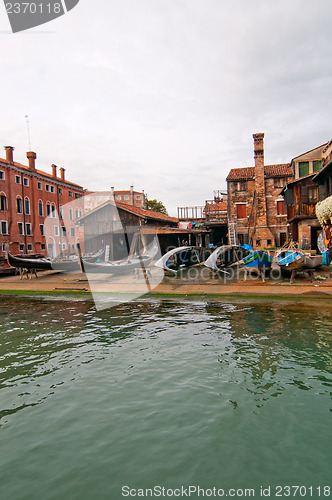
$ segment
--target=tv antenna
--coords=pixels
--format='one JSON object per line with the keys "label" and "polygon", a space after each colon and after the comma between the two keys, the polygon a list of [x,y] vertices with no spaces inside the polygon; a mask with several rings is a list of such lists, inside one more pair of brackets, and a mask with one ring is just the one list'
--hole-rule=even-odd
{"label": "tv antenna", "polygon": [[31,151],[30,133],[29,124],[29,119],[28,115],[25,115],[27,126],[28,139],[29,147],[29,151]]}

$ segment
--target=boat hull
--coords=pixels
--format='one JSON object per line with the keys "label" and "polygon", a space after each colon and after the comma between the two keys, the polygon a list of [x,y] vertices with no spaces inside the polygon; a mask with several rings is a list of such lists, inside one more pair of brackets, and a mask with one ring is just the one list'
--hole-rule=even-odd
{"label": "boat hull", "polygon": [[156,266],[161,268],[172,273],[176,273],[184,269],[194,266],[198,265],[202,265],[205,261],[211,254],[212,250],[207,248],[191,246],[183,246],[171,250],[162,256],[155,264]]}
{"label": "boat hull", "polygon": [[214,251],[206,261],[204,265],[215,271],[220,271],[224,268],[231,265],[236,263],[242,260],[250,254],[250,251],[247,249],[239,246],[233,245],[229,245],[227,246],[221,246],[214,250]]}
{"label": "boat hull", "polygon": [[305,255],[303,252],[296,250],[284,250],[278,254],[276,258],[277,262],[281,268],[290,269],[298,269],[304,266],[305,262]]}
{"label": "boat hull", "polygon": [[260,251],[254,251],[243,259],[244,264],[246,268],[271,268],[273,258],[264,252]]}

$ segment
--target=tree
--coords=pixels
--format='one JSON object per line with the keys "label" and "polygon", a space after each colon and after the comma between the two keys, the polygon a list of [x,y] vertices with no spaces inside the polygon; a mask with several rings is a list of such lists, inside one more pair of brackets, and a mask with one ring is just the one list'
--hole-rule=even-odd
{"label": "tree", "polygon": [[152,199],[154,200],[147,200],[146,204],[146,208],[149,210],[159,212],[165,215],[168,215],[167,209],[161,201],[157,201],[157,199]]}

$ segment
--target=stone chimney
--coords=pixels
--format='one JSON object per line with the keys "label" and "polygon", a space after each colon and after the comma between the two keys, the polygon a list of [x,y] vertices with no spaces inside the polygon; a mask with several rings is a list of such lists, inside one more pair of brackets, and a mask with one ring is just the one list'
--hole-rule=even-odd
{"label": "stone chimney", "polygon": [[62,181],[65,181],[65,169],[62,167],[60,167],[60,177]]}
{"label": "stone chimney", "polygon": [[52,166],[52,175],[55,179],[57,176],[57,166],[54,164],[50,165]]}
{"label": "stone chimney", "polygon": [[6,160],[7,162],[12,164],[14,163],[13,158],[13,153],[14,147],[10,146],[5,146],[4,148],[6,151]]}
{"label": "stone chimney", "polygon": [[112,185],[111,190],[111,200],[114,202],[115,201],[114,188]]}
{"label": "stone chimney", "polygon": [[131,185],[130,188],[131,204],[134,205],[134,195],[133,191],[134,187],[135,186]]}
{"label": "stone chimney", "polygon": [[35,170],[35,161],[37,156],[35,152],[29,151],[31,152],[27,152],[26,155],[28,159],[29,165],[30,170]]}

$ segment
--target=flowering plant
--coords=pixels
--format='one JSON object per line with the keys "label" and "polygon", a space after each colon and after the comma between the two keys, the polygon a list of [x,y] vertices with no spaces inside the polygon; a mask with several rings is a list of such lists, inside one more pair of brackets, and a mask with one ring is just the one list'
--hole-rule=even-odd
{"label": "flowering plant", "polygon": [[330,225],[331,224],[332,216],[332,196],[328,197],[322,201],[317,203],[316,206],[316,214],[317,218],[321,225],[326,224]]}

